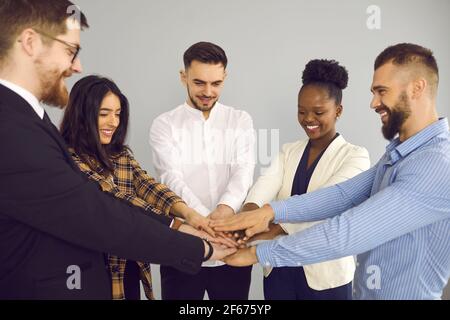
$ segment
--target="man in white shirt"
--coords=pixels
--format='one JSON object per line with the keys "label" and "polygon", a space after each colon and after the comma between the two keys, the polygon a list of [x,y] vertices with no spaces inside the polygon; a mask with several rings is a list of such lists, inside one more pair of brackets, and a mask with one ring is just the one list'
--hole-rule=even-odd
{"label": "man in white shirt", "polygon": [[[154,120],[150,132],[150,142],[153,152],[155,169],[162,183],[166,184],[192,208],[213,220],[232,216],[239,211],[252,183],[255,162],[254,157],[254,136],[252,120],[248,113],[223,105],[218,102],[226,76],[227,57],[223,49],[213,43],[200,42],[191,46],[184,54],[185,69],[180,72],[182,82],[188,93],[186,102],[174,109],[161,115]],[[194,276],[184,274],[170,267],[161,267],[162,298],[170,300],[177,299],[203,299],[206,290],[210,299],[248,299],[251,274],[251,268],[238,268],[227,266],[220,262],[203,264],[201,272]]]}

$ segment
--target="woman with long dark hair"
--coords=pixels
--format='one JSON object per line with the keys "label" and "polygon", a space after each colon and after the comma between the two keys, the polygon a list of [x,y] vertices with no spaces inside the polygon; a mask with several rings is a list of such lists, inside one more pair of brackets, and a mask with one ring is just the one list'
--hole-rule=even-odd
{"label": "woman with long dark hair", "polygon": [[[143,170],[133,156],[130,149],[125,145],[129,115],[129,104],[127,99],[113,81],[103,77],[92,75],[79,80],[72,89],[68,106],[65,111],[61,127],[61,133],[67,144],[72,157],[81,170],[92,180],[98,183],[103,191],[108,192],[119,198],[145,209],[151,214],[169,214],[183,218],[188,224],[200,230],[195,234],[206,238],[208,233],[214,235],[207,219],[186,205],[181,198],[174,193],[166,186],[157,182]],[[140,295],[139,279],[143,284],[147,298],[153,299],[151,279],[150,264],[126,260],[109,254],[108,258],[112,281],[112,291],[113,299],[139,299]],[[225,244],[233,245],[230,239],[209,237],[210,240]]]}

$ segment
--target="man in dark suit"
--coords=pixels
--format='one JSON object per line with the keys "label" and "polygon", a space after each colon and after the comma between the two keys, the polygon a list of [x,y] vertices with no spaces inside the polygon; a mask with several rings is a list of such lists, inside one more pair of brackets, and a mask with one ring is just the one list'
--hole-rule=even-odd
{"label": "man in dark suit", "polygon": [[[220,259],[235,251],[211,245],[199,238],[176,231],[168,227],[173,220],[162,216],[149,217],[141,210],[102,192],[95,183],[88,181],[73,162],[59,133],[50,121],[40,103],[63,107],[67,104],[68,94],[63,79],[83,70],[78,56],[81,29],[88,27],[85,16],[75,9],[69,0],[2,0],[0,7],[0,108],[0,266],[0,299],[111,299],[110,277],[105,262],[103,253],[109,253],[129,259],[172,266],[187,273],[199,272],[202,261],[209,259]],[[73,16],[66,15],[72,9],[76,10]]]}

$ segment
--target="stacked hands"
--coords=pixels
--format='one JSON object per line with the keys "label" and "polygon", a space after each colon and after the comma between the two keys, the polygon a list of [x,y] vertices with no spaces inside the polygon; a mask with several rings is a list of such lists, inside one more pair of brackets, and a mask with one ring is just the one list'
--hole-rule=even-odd
{"label": "stacked hands", "polygon": [[[256,248],[255,244],[259,241],[264,240],[270,240],[284,233],[280,226],[272,223],[275,214],[269,205],[265,205],[261,208],[253,204],[244,206],[244,211],[238,214],[234,213],[233,209],[225,205],[218,205],[217,208],[206,217],[203,216],[194,210],[190,210],[184,217],[185,221],[178,230],[201,238],[211,243],[213,247],[213,253],[209,260],[220,260],[232,266],[248,266],[257,263]],[[209,247],[205,244],[205,248]]]}

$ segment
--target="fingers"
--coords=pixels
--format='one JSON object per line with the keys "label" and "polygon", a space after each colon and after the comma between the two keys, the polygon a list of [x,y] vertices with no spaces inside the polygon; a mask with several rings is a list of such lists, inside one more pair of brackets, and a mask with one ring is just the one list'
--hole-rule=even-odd
{"label": "fingers", "polygon": [[257,234],[259,235],[255,235],[250,238],[247,238],[247,242],[250,243],[254,242],[255,241],[262,240],[266,240],[266,237],[265,239],[264,234]]}
{"label": "fingers", "polygon": [[242,242],[239,242],[238,248],[240,249],[244,249],[249,247],[249,242],[244,241],[240,241]]}
{"label": "fingers", "polygon": [[216,233],[210,226],[206,225],[200,225],[199,228],[199,230],[201,230],[207,233],[213,237],[216,237],[217,236]]}
{"label": "fingers", "polygon": [[233,239],[228,237],[222,233],[216,233],[216,237],[211,237],[210,235],[203,231],[199,231],[201,232],[200,236],[205,239],[211,242],[216,244],[225,246],[227,248],[236,248],[238,247],[238,243]]}
{"label": "fingers", "polygon": [[245,237],[246,239],[245,233],[243,230],[241,230],[231,233],[229,232],[223,232],[224,235],[228,237],[234,241],[236,247],[240,248],[244,248],[247,247]]}
{"label": "fingers", "polygon": [[202,216],[198,216],[200,217],[192,218],[187,222],[197,229],[201,231],[203,231],[207,233],[213,237],[216,237],[216,232],[209,226],[210,222],[210,220]]}
{"label": "fingers", "polygon": [[199,230],[207,232],[209,234],[214,237],[216,236],[215,231],[209,226],[210,222],[210,220],[209,219],[202,216],[198,213],[194,214],[191,214],[187,217],[186,222],[195,228]]}
{"label": "fingers", "polygon": [[256,249],[257,248],[253,247],[251,248],[247,248],[238,250],[237,252],[231,255],[225,257],[223,260],[226,264],[233,266],[248,266],[254,264],[258,262],[256,255]]}
{"label": "fingers", "polygon": [[233,243],[233,242],[228,241],[228,239],[223,238],[219,236],[219,237],[214,238],[210,239],[207,239],[212,243],[216,243],[214,244],[222,245],[228,248],[234,248],[238,246]]}
{"label": "fingers", "polygon": [[213,220],[210,225],[214,230],[219,231],[234,231],[241,230],[245,229],[251,225],[249,225],[245,221],[245,220],[238,216],[229,219],[221,220]]}
{"label": "fingers", "polygon": [[243,221],[228,222],[228,220],[215,220],[211,225],[212,228],[217,231],[233,231],[242,230],[248,228],[249,226],[244,223],[241,222]]}
{"label": "fingers", "polygon": [[248,238],[251,238],[256,234],[261,232],[258,232],[256,227],[254,227],[247,229],[245,232],[245,233]]}
{"label": "fingers", "polygon": [[218,245],[213,245],[214,249],[214,251],[213,255],[210,260],[221,260],[228,256],[233,254],[237,252],[237,248],[224,248]]}
{"label": "fingers", "polygon": [[238,230],[240,231],[232,232],[221,232],[221,234],[225,237],[226,237],[233,241],[232,242],[234,247],[243,248],[247,247],[246,246],[246,240],[245,232],[242,230]]}
{"label": "fingers", "polygon": [[222,233],[218,233],[217,238],[222,239],[223,243],[229,247],[238,247],[238,243],[235,239],[227,237],[227,236]]}
{"label": "fingers", "polygon": [[239,240],[240,239],[244,238],[245,236],[245,232],[244,230],[241,230],[234,232],[233,235],[234,238]]}
{"label": "fingers", "polygon": [[223,235],[229,238],[233,238],[234,236],[232,232],[221,232]]}

